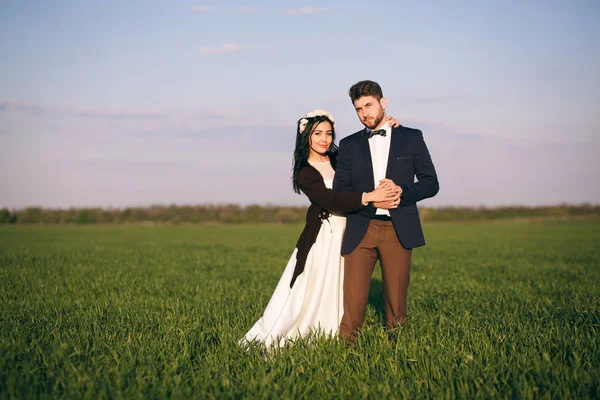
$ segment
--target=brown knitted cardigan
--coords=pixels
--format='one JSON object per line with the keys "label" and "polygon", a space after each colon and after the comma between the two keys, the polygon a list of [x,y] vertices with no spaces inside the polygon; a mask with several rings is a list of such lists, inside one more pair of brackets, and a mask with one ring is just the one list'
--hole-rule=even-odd
{"label": "brown knitted cardigan", "polygon": [[[362,193],[354,192],[336,192],[326,187],[322,176],[319,171],[310,165],[306,165],[300,171],[298,175],[298,184],[301,190],[309,199],[311,203],[307,211],[306,218],[306,224],[300,236],[296,246],[297,250],[296,263],[290,286],[291,288],[298,276],[303,272],[309,251],[315,242],[323,220],[329,218],[331,212],[338,213],[357,211],[365,207],[362,203]],[[331,159],[332,165],[335,169],[335,160]]]}

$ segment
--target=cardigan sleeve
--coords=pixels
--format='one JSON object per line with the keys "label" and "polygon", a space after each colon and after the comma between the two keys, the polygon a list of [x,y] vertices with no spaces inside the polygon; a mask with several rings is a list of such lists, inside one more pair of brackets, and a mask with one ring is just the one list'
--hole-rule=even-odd
{"label": "cardigan sleeve", "polygon": [[311,202],[330,212],[341,213],[355,211],[359,210],[365,207],[362,203],[362,193],[356,192],[335,192],[325,186],[322,176],[318,171],[311,167],[304,167],[300,172],[298,178],[298,183],[301,189],[307,196]]}

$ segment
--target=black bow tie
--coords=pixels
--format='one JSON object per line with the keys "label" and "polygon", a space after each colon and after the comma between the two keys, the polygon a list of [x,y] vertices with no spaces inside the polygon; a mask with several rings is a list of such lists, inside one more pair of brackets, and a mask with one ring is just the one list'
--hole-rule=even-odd
{"label": "black bow tie", "polygon": [[368,137],[369,139],[373,137],[375,135],[380,135],[384,137],[386,136],[386,130],[384,129],[380,129],[378,130],[367,130]]}

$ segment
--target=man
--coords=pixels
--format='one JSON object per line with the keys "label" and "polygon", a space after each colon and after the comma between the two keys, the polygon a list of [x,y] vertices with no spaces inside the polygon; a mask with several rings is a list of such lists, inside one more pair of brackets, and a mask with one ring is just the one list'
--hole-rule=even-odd
{"label": "man", "polygon": [[400,196],[398,200],[367,204],[362,210],[347,215],[346,229],[342,244],[342,254],[345,258],[344,283],[344,312],[339,331],[339,336],[354,342],[357,330],[363,325],[370,286],[370,280],[375,263],[379,259],[382,269],[386,322],[386,328],[391,329],[405,322],[407,317],[406,304],[410,275],[412,248],[425,245],[416,202],[437,195],[439,186],[434,166],[420,130],[403,127],[391,128],[386,122],[386,100],[378,83],[371,81],[360,81],[350,88],[349,93],[358,117],[366,128],[341,140],[337,165],[333,186],[335,191],[369,192],[384,179],[389,179]]}

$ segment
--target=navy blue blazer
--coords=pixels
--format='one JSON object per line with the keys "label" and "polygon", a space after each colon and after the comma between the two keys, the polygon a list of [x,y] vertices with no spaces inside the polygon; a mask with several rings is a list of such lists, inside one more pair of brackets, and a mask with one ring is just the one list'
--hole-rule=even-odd
{"label": "navy blue blazer", "polygon": [[[389,157],[385,176],[402,188],[403,194],[398,208],[389,210],[397,236],[403,247],[409,249],[425,245],[425,242],[416,203],[421,200],[435,196],[439,190],[437,175],[421,131],[401,126],[392,129]],[[364,129],[341,140],[333,185],[334,191],[345,192],[369,192],[375,189],[370,149],[366,131]],[[346,228],[342,244],[342,256],[352,252],[362,240],[366,232],[371,218],[375,215],[376,209],[370,203],[369,206],[355,212],[348,213]]]}

